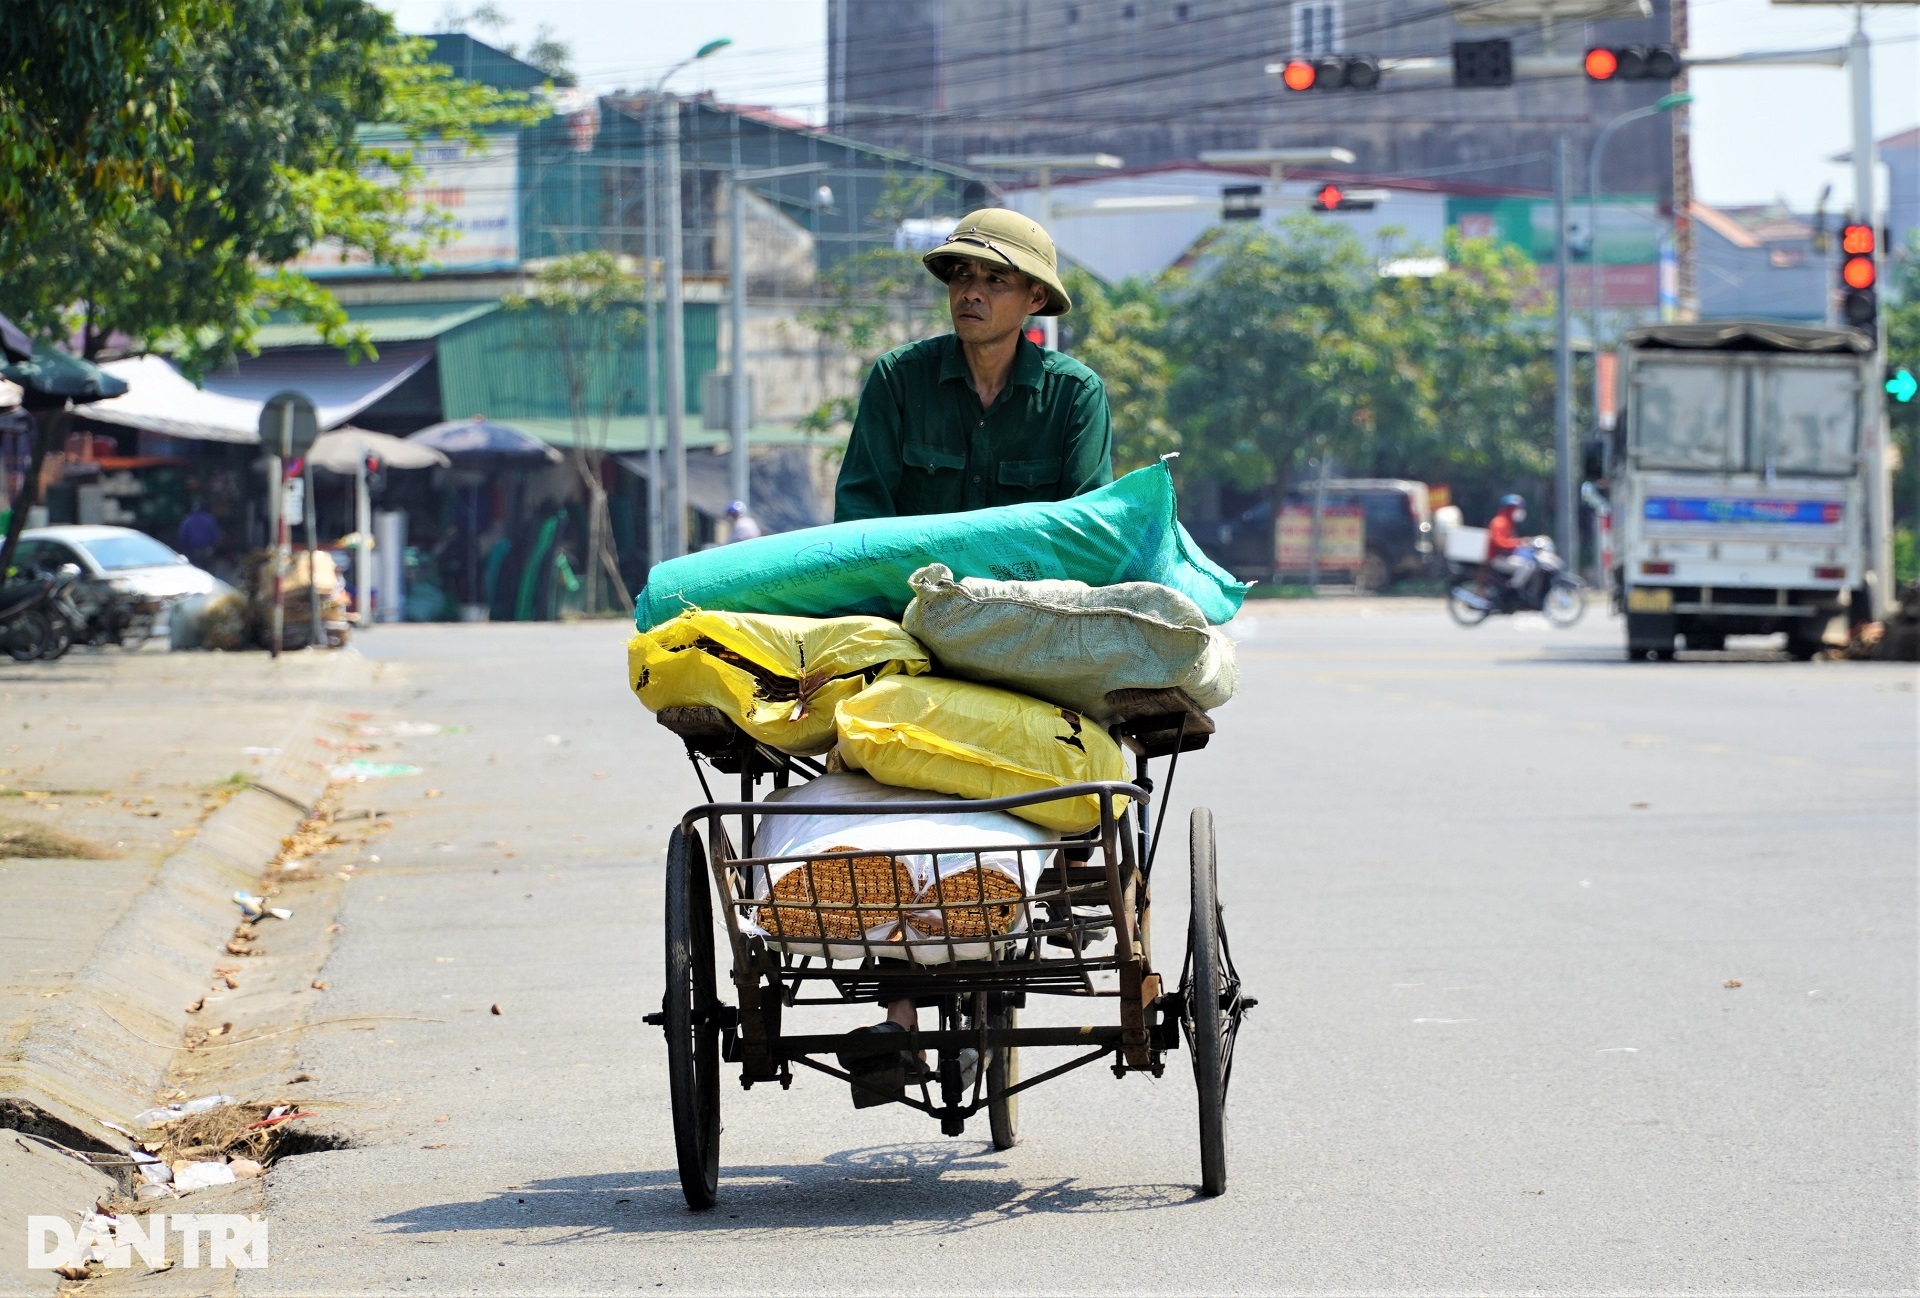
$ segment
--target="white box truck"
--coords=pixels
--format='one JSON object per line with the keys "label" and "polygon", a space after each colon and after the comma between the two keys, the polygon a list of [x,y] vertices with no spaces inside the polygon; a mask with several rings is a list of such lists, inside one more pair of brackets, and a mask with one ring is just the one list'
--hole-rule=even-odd
{"label": "white box truck", "polygon": [[1842,619],[1867,620],[1890,591],[1889,483],[1877,403],[1868,397],[1876,355],[1870,339],[1854,330],[1729,322],[1645,327],[1627,332],[1618,367],[1621,420],[1611,440],[1605,469],[1614,538],[1613,595],[1626,616],[1628,658],[1672,659],[1678,642],[1688,649],[1721,649],[1728,635],[1784,633],[1790,654],[1806,659],[1843,632]]}

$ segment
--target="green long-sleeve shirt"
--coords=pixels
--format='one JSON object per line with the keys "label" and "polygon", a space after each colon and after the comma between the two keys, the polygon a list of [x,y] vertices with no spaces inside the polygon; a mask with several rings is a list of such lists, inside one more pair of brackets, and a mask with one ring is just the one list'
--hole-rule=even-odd
{"label": "green long-sleeve shirt", "polygon": [[836,487],[835,521],[962,511],[1002,505],[1066,499],[1112,482],[1112,441],[1107,397],[1100,379],[1079,361],[1021,339],[1007,384],[989,409],[982,410],[958,338],[948,334],[898,348],[879,358],[865,384]]}

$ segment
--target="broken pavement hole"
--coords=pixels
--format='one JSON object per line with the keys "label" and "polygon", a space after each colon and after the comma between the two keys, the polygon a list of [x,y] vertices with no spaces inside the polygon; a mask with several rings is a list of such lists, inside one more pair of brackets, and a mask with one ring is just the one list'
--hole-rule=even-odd
{"label": "broken pavement hole", "polygon": [[276,1161],[310,1154],[331,1152],[356,1148],[355,1142],[335,1132],[289,1130],[291,1123],[279,1129],[284,1132],[276,1141],[271,1156]]}
{"label": "broken pavement hole", "polygon": [[279,1159],[354,1147],[349,1139],[337,1133],[305,1129],[305,1124],[318,1120],[318,1116],[277,1121],[265,1126],[276,1107],[295,1113],[309,1112],[303,1106],[278,1102],[250,1101],[189,1115],[157,1130],[165,1145],[157,1152],[167,1162],[221,1160],[247,1158],[270,1168]]}
{"label": "broken pavement hole", "polygon": [[114,1181],[122,1193],[130,1193],[138,1177],[126,1155],[107,1142],[67,1123],[28,1101],[0,1095],[0,1127],[28,1138],[48,1153],[65,1153],[87,1163]]}

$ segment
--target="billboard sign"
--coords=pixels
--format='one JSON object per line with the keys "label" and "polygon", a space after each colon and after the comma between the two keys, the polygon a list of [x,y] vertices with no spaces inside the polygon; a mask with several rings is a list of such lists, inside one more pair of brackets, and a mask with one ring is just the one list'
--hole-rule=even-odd
{"label": "billboard sign", "polygon": [[[1570,267],[1568,302],[1575,311],[1586,309],[1593,281],[1598,280],[1600,305],[1605,308],[1656,307],[1661,301],[1661,248],[1668,226],[1651,198],[1601,199],[1591,219],[1584,200],[1568,204],[1565,229]],[[1540,268],[1551,268],[1555,259],[1554,205],[1549,198],[1448,198],[1447,223],[1466,238],[1493,238],[1517,247]]]}
{"label": "billboard sign", "polygon": [[[430,210],[451,223],[450,238],[432,252],[422,272],[429,274],[513,269],[520,261],[518,137],[512,134],[487,135],[476,149],[459,140],[433,140],[414,145],[368,133],[372,143],[409,151],[422,170],[409,192],[407,219],[410,229],[421,230]],[[315,278],[372,273],[372,260],[360,250],[346,250],[327,240],[290,264],[290,268]],[[384,167],[373,167],[364,174],[375,178],[391,174]]]}
{"label": "billboard sign", "polygon": [[[1358,572],[1364,560],[1365,515],[1362,505],[1326,503],[1321,514],[1319,569],[1324,574]],[[1285,573],[1304,573],[1313,569],[1314,513],[1311,504],[1289,504],[1282,505],[1277,525],[1276,570]]]}

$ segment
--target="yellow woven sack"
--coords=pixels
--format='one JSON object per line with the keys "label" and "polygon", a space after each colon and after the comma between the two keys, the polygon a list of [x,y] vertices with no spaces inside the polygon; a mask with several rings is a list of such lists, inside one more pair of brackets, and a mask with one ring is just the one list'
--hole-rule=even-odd
{"label": "yellow woven sack", "polygon": [[819,754],[833,747],[835,706],[865,689],[872,680],[899,672],[918,674],[929,669],[927,652],[895,623],[869,615],[824,619],[693,610],[634,636],[628,644],[629,681],[642,703],[655,712],[667,707],[708,706],[718,708],[755,739],[790,754]]}
{"label": "yellow woven sack", "polygon": [[[1013,795],[1082,782],[1127,780],[1123,750],[1100,726],[1069,710],[996,686],[941,678],[895,676],[877,683],[837,706],[838,753],[848,767],[865,771],[881,783],[981,799]],[[1099,799],[1090,795],[1017,808],[1010,813],[1059,832],[1082,832],[1099,826]],[[1116,814],[1125,805],[1116,798]]]}

